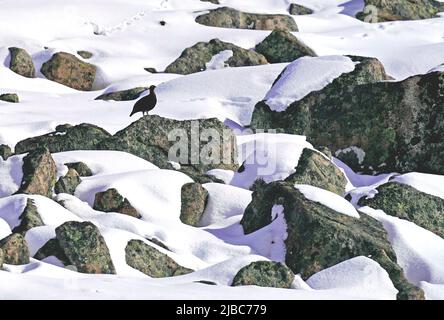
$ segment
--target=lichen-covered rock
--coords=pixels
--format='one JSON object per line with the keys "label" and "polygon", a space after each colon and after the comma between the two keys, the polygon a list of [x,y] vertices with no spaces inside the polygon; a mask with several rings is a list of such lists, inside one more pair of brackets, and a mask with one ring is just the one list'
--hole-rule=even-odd
{"label": "lichen-covered rock", "polygon": [[0,146],[0,156],[3,160],[7,160],[9,157],[13,155],[13,153],[11,149],[8,145],[2,144]]}
{"label": "lichen-covered rock", "polygon": [[51,153],[76,150],[95,150],[98,143],[104,139],[111,136],[108,132],[101,128],[90,124],[80,124],[75,126],[65,125],[56,126],[56,131],[43,135],[26,139],[21,141],[16,144],[15,149],[16,154],[25,153],[40,147],[45,147],[49,149]]}
{"label": "lichen-covered rock", "polygon": [[23,159],[23,178],[19,189],[16,193],[35,194],[50,197],[52,196],[52,189],[56,181],[57,170],[56,165],[48,149],[43,147],[44,148],[38,148],[28,153]]}
{"label": "lichen-covered rock", "polygon": [[[169,161],[174,161],[180,163],[182,169],[187,169],[202,173],[212,169],[218,168],[230,170],[237,170],[236,150],[237,146],[235,136],[231,130],[217,119],[187,120],[181,121],[163,118],[153,114],[139,119],[113,136],[103,141],[96,147],[100,150],[115,150],[127,152],[149,161],[161,168],[173,168]],[[201,133],[215,136],[215,142],[207,142],[203,139],[194,139]],[[178,157],[172,160],[170,156]],[[220,141],[220,144],[216,143],[216,139]]]}
{"label": "lichen-covered rock", "polygon": [[70,169],[74,169],[80,175],[78,176],[85,177],[91,176],[93,175],[91,170],[88,166],[88,165],[83,162],[74,162],[70,163],[65,163],[65,166],[67,166],[69,170]]}
{"label": "lichen-covered rock", "polygon": [[289,9],[289,13],[292,15],[306,15],[314,13],[312,12],[314,11],[301,5],[295,3],[291,3]]}
{"label": "lichen-covered rock", "polygon": [[287,236],[284,240],[286,248],[285,264],[296,274],[300,274],[305,279],[317,272],[343,261],[359,256],[365,256],[370,257],[381,265],[388,273],[394,285],[399,290],[398,299],[423,299],[423,292],[412,285],[406,280],[402,270],[397,264],[396,255],[390,244],[387,234],[382,225],[376,220],[362,213],[359,219],[342,214],[318,203],[309,200],[292,185],[286,182],[279,181],[268,184],[257,185],[253,193],[252,201],[247,208],[241,221],[245,233],[251,233],[271,223],[272,219],[272,208],[276,205],[282,206],[283,210],[282,215],[287,227]]}
{"label": "lichen-covered rock", "polygon": [[77,54],[83,58],[85,59],[89,59],[94,55],[91,52],[83,50],[79,50],[81,51],[77,51]]}
{"label": "lichen-covered rock", "polygon": [[284,29],[290,31],[298,31],[296,23],[292,17],[290,16],[279,14],[259,14],[242,12],[228,7],[222,7],[212,10],[208,13],[201,15],[196,18],[196,22],[207,26],[227,28],[249,29],[264,30]]}
{"label": "lichen-covered rock", "polygon": [[253,262],[239,270],[233,280],[232,286],[239,286],[254,285],[264,287],[286,288],[290,288],[294,279],[294,274],[289,268],[280,262],[264,261],[256,261],[258,262]]}
{"label": "lichen-covered rock", "polygon": [[165,254],[159,251],[153,247],[140,240],[132,240],[128,242],[125,250],[126,254],[126,263],[133,268],[138,270],[153,278],[159,278],[177,276],[187,274],[193,272],[193,270],[178,265],[175,261]]}
{"label": "lichen-covered rock", "polygon": [[3,101],[11,103],[17,103],[19,102],[19,98],[17,94],[13,93],[7,93],[5,94],[1,94],[0,97],[0,101]]}
{"label": "lichen-covered rock", "polygon": [[42,65],[41,72],[48,79],[78,90],[89,91],[93,89],[93,85],[96,73],[96,67],[79,59],[75,56],[71,54],[62,52],[53,55],[50,60],[46,62]]}
{"label": "lichen-covered rock", "polygon": [[440,2],[433,0],[389,0],[391,1],[383,0],[364,0],[365,4],[364,11],[358,13],[356,17],[361,20],[368,22],[380,22],[400,20],[412,20],[427,19],[435,17],[440,10],[441,5]]}
{"label": "lichen-covered rock", "polygon": [[316,56],[315,52],[288,31],[276,29],[260,43],[255,48],[257,52],[265,56],[268,62],[273,63],[278,63],[291,62],[303,56]]}
{"label": "lichen-covered rock", "polygon": [[43,226],[44,224],[36,206],[33,200],[28,198],[27,203],[22,213],[19,217],[21,223],[11,231],[14,233],[20,233],[23,235],[32,228],[36,227]]}
{"label": "lichen-covered rock", "polygon": [[28,245],[24,237],[20,234],[16,233],[12,233],[12,234],[1,240],[0,241],[0,249],[3,253],[4,257],[3,262],[7,264],[15,265],[19,265],[28,264],[30,260],[30,255]]}
{"label": "lichen-covered rock", "polygon": [[38,250],[34,256],[34,258],[39,260],[43,260],[48,257],[53,256],[55,257],[66,266],[70,265],[71,263],[60,246],[59,241],[55,238],[51,239],[47,242]]}
{"label": "lichen-covered rock", "polygon": [[85,273],[102,274],[115,274],[116,272],[107,246],[104,239],[99,230],[95,225],[90,222],[81,222],[71,221],[65,223],[55,229],[57,239],[61,248],[71,264],[75,266],[79,272]]}
{"label": "lichen-covered rock", "polygon": [[61,176],[57,182],[56,182],[54,190],[56,194],[63,193],[74,195],[76,187],[81,183],[81,181],[80,177],[76,170],[71,168],[72,169],[68,169],[68,171],[66,175],[62,177]]}
{"label": "lichen-covered rock", "polygon": [[21,48],[14,47],[10,47],[9,50],[11,59],[9,68],[16,73],[22,76],[30,78],[35,78],[35,68],[31,57],[27,51]]}
{"label": "lichen-covered rock", "polygon": [[361,206],[369,206],[375,209],[382,209],[386,214],[398,217],[412,222],[444,238],[444,200],[438,197],[421,192],[414,188],[408,185],[390,182],[377,187],[378,193],[372,198],[361,198],[358,203]]}
{"label": "lichen-covered rock", "polygon": [[181,211],[180,220],[184,223],[192,226],[196,226],[199,222],[204,212],[208,198],[208,192],[201,184],[197,183],[188,183],[183,185],[181,189]]}
{"label": "lichen-covered rock", "polygon": [[295,184],[305,184],[314,186],[333,192],[342,196],[345,192],[345,188],[347,184],[347,180],[344,175],[343,172],[328,159],[318,152],[307,148],[305,148],[300,158],[295,172],[285,179],[285,181]]}
{"label": "lichen-covered rock", "polygon": [[208,42],[199,42],[193,46],[184,50],[179,57],[164,70],[168,73],[189,74],[206,70],[206,64],[211,61],[212,57],[221,52],[227,50],[231,50],[233,54],[226,62],[227,65],[231,67],[250,66],[267,64],[267,61],[265,57],[259,53],[239,47],[230,43],[224,42],[217,39],[213,39]]}
{"label": "lichen-covered rock", "polygon": [[137,211],[130,203],[130,202],[119,193],[117,189],[112,188],[102,192],[96,193],[94,202],[93,207],[96,210],[106,212],[116,212],[131,216],[137,218],[141,218],[141,215]]}
{"label": "lichen-covered rock", "polygon": [[118,101],[129,101],[137,99],[141,96],[140,95],[148,89],[147,87],[137,87],[131,89],[113,92],[107,93],[105,93],[94,99],[97,100],[103,100],[107,101],[111,100]]}

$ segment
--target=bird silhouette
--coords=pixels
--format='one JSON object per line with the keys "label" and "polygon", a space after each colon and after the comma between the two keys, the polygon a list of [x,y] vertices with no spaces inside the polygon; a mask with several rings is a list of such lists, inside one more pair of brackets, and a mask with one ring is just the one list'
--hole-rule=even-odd
{"label": "bird silhouette", "polygon": [[154,89],[157,87],[153,85],[149,86],[150,94],[140,99],[136,102],[130,115],[130,117],[136,113],[141,112],[145,115],[155,107],[157,102],[157,98]]}

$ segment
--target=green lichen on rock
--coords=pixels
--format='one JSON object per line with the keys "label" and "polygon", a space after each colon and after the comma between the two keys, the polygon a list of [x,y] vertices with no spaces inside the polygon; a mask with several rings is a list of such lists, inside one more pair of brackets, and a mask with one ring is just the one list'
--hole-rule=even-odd
{"label": "green lichen on rock", "polygon": [[328,159],[319,152],[306,148],[303,151],[296,168],[296,171],[284,180],[293,184],[306,184],[314,186],[333,192],[342,196],[345,192],[345,188],[347,184],[347,180],[341,170]]}
{"label": "green lichen on rock", "polygon": [[69,163],[65,163],[65,166],[69,167],[67,168],[69,169],[73,169],[82,177],[88,177],[93,175],[91,170],[88,166],[88,165],[83,162],[73,162]]}
{"label": "green lichen on rock", "polygon": [[193,226],[197,226],[204,212],[209,196],[208,192],[201,184],[197,183],[188,183],[183,185],[181,189],[181,209],[180,220],[184,223]]}
{"label": "green lichen on rock", "polygon": [[0,147],[0,158],[3,158],[1,159],[6,160],[14,154],[9,146],[4,144],[1,144]]}
{"label": "green lichen on rock", "polygon": [[100,233],[99,229],[95,225],[90,222],[83,222],[69,221],[56,228],[56,237],[64,253],[72,265],[76,267],[79,272],[97,274],[115,274],[116,272],[107,246],[104,239]]}
{"label": "green lichen on rock", "polygon": [[295,3],[291,3],[289,9],[289,13],[292,15],[306,15],[314,13],[312,12],[314,11],[310,9],[301,5]]}
{"label": "green lichen on rock", "polygon": [[226,28],[248,29],[265,30],[283,29],[291,31],[298,31],[296,23],[292,17],[290,16],[279,14],[259,14],[242,12],[228,7],[222,7],[212,10],[208,13],[201,15],[196,18],[196,22],[208,26]]}
{"label": "green lichen on rock", "polygon": [[244,267],[238,271],[233,280],[232,286],[241,286],[252,285],[264,287],[285,288],[290,288],[294,279],[294,274],[289,268],[280,262],[264,261],[256,261]]}
{"label": "green lichen on rock", "polygon": [[168,66],[164,71],[168,73],[189,74],[206,70],[206,64],[211,61],[212,57],[226,50],[231,50],[234,54],[225,62],[229,67],[251,66],[267,64],[266,58],[262,55],[251,50],[244,49],[233,44],[221,41],[218,39],[213,39],[208,42],[199,42],[193,46],[186,49],[181,53],[180,57]]}
{"label": "green lichen on rock", "polygon": [[3,101],[11,103],[19,103],[19,98],[17,94],[13,93],[6,93],[4,94],[0,94],[0,101]]}
{"label": "green lichen on rock", "polygon": [[260,43],[255,48],[256,52],[261,54],[271,63],[278,63],[291,62],[303,56],[316,56],[315,52],[288,31],[276,29]]}
{"label": "green lichen on rock", "polygon": [[31,57],[27,51],[21,48],[14,47],[10,47],[9,50],[11,59],[10,60],[10,69],[14,72],[22,76],[29,78],[35,78],[35,68]]}
{"label": "green lichen on rock", "polygon": [[247,208],[241,221],[245,233],[251,233],[271,223],[272,219],[271,213],[274,205],[282,205],[284,218],[287,226],[287,237],[285,241],[286,250],[285,263],[295,274],[300,274],[305,280],[315,273],[349,259],[359,256],[365,256],[370,257],[381,265],[388,273],[394,285],[399,290],[398,299],[423,299],[423,292],[409,283],[406,279],[401,268],[397,265],[396,255],[390,244],[387,234],[382,225],[374,219],[362,213],[360,219],[341,214],[318,203],[309,200],[292,185],[286,182],[279,181],[268,184],[257,184],[253,193],[252,201]]}
{"label": "green lichen on rock", "polygon": [[33,200],[28,198],[23,213],[19,216],[20,224],[11,231],[14,233],[19,233],[23,235],[29,230],[35,227],[43,226],[44,225],[43,221]]}
{"label": "green lichen on rock", "polygon": [[28,245],[25,239],[21,234],[17,233],[12,233],[12,234],[0,240],[0,249],[3,253],[3,262],[7,264],[16,265],[21,265],[28,264],[30,260],[30,255]]}
{"label": "green lichen on rock", "polygon": [[71,263],[60,246],[59,241],[55,238],[49,240],[38,250],[34,256],[35,259],[42,260],[46,259],[48,257],[53,256],[55,257],[66,266],[70,265]]}
{"label": "green lichen on rock", "polygon": [[369,206],[375,209],[382,209],[386,214],[410,221],[444,238],[444,200],[438,197],[421,192],[414,188],[408,185],[393,182],[389,182],[378,187],[377,189],[378,193],[372,198],[361,198],[358,203],[361,206]]}
{"label": "green lichen on rock", "polygon": [[140,240],[132,240],[128,242],[125,250],[126,254],[126,263],[133,268],[138,270],[153,278],[159,278],[177,276],[187,274],[193,272],[193,270],[180,266],[172,259],[170,257],[151,246]]}
{"label": "green lichen on rock", "polygon": [[65,193],[69,194],[74,195],[75,191],[77,187],[81,182],[80,176],[79,175],[75,169],[70,168],[65,176],[58,178],[60,179],[56,182],[54,190],[56,194]]}
{"label": "green lichen on rock", "polygon": [[131,216],[137,218],[141,218],[141,216],[128,200],[121,195],[116,188],[111,188],[103,192],[96,193],[94,202],[93,207],[96,210],[106,212],[116,212]]}
{"label": "green lichen on rock", "polygon": [[111,100],[118,101],[129,101],[137,99],[141,96],[140,95],[148,89],[147,87],[137,87],[131,89],[113,92],[105,93],[94,99],[97,100],[103,100],[107,101]]}

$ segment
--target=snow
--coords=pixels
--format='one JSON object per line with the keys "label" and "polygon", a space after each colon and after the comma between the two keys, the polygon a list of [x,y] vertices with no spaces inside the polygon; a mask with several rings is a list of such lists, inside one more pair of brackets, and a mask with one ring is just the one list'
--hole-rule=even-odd
{"label": "snow", "polygon": [[23,156],[13,156],[4,161],[0,156],[0,198],[10,195],[14,193],[19,189],[21,182],[23,174],[22,170],[23,160],[22,162]]}
{"label": "snow", "polygon": [[394,177],[392,181],[408,185],[420,191],[434,196],[439,197],[444,199],[444,191],[442,187],[444,184],[444,176],[431,174],[427,174],[415,172],[405,174]]}
{"label": "snow", "polygon": [[206,64],[206,70],[213,70],[220,69],[228,67],[227,61],[233,56],[233,51],[231,50],[224,50],[213,56],[211,60],[207,63]]}

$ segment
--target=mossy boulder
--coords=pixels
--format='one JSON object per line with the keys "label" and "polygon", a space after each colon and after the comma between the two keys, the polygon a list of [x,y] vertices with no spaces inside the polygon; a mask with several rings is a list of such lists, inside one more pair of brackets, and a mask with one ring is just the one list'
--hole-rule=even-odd
{"label": "mossy boulder", "polygon": [[53,256],[55,257],[66,266],[70,265],[71,263],[69,259],[68,259],[60,245],[58,240],[56,238],[52,239],[51,239],[47,242],[38,250],[34,256],[35,259],[42,260],[46,259],[48,257]]}
{"label": "mossy boulder", "polygon": [[9,48],[10,56],[10,69],[14,72],[22,76],[29,78],[35,78],[35,68],[31,57],[27,51],[21,48],[13,47]]}
{"label": "mossy boulder", "polygon": [[256,261],[244,267],[238,271],[233,280],[232,286],[241,286],[252,285],[264,287],[285,288],[290,288],[294,279],[294,274],[289,268],[280,262],[266,261]]}
{"label": "mossy boulder", "polygon": [[16,265],[21,265],[28,264],[30,260],[30,255],[28,245],[24,237],[20,234],[16,233],[12,233],[12,234],[6,237],[0,241],[0,249],[3,253],[3,262],[7,264]]}
{"label": "mossy boulder", "polygon": [[289,13],[292,15],[306,15],[314,13],[312,12],[314,11],[310,9],[301,5],[295,3],[291,3],[289,7]]}
{"label": "mossy boulder", "polygon": [[141,96],[140,95],[148,89],[147,87],[138,87],[126,90],[125,90],[106,93],[103,94],[94,99],[97,100],[103,100],[107,101],[111,100],[118,101],[129,101],[137,99]]}
{"label": "mossy boulder", "polygon": [[79,175],[75,169],[70,168],[66,174],[65,176],[58,178],[60,179],[56,182],[54,190],[56,194],[63,193],[74,195],[76,187],[82,182]]}
{"label": "mossy boulder", "polygon": [[208,26],[226,28],[248,29],[265,30],[283,29],[291,31],[298,31],[297,25],[293,18],[290,16],[279,14],[259,14],[243,12],[227,7],[222,7],[212,10],[208,13],[201,15],[196,18],[196,22]]}
{"label": "mossy boulder", "polygon": [[83,58],[85,59],[89,59],[92,58],[93,54],[93,53],[90,52],[85,50],[80,50],[76,52],[78,53],[77,54]]}
{"label": "mossy boulder", "polygon": [[125,250],[126,254],[126,263],[133,268],[136,269],[153,278],[159,278],[177,276],[187,274],[193,272],[193,270],[181,266],[168,256],[151,246],[140,240],[132,240],[128,242]]}
{"label": "mossy boulder", "polygon": [[16,144],[15,149],[16,154],[24,153],[40,147],[45,147],[49,149],[51,153],[55,153],[60,152],[76,150],[95,150],[98,143],[104,139],[111,136],[108,132],[101,128],[94,125],[84,123],[75,126],[67,125],[61,125],[57,126],[55,131],[47,134],[22,140]]}
{"label": "mossy boulder", "polygon": [[218,39],[213,39],[208,42],[199,42],[193,46],[184,50],[178,58],[165,69],[165,72],[170,73],[185,74],[189,74],[206,70],[206,64],[211,61],[212,57],[223,51],[230,50],[234,53],[226,62],[227,65],[231,67],[251,66],[258,65],[267,64],[266,58],[261,54],[251,50],[244,49],[233,44],[221,41]]}
{"label": "mossy boulder", "polygon": [[28,197],[26,205],[23,212],[19,217],[21,223],[12,230],[13,233],[19,233],[25,235],[27,231],[35,227],[43,226],[44,225],[43,221],[33,200]]}
{"label": "mossy boulder", "polygon": [[42,74],[48,79],[78,90],[89,91],[93,89],[93,85],[96,73],[96,67],[79,59],[75,56],[71,54],[62,52],[53,55],[49,61],[43,63],[41,70]]}
{"label": "mossy boulder", "polygon": [[13,155],[12,149],[7,145],[3,144],[1,144],[0,147],[0,157],[4,160],[6,160]]}
{"label": "mossy boulder", "polygon": [[0,95],[0,101],[3,101],[11,103],[17,103],[19,102],[19,98],[17,94],[13,93],[5,93]]}
{"label": "mossy boulder", "polygon": [[107,246],[104,239],[100,233],[99,229],[95,225],[90,222],[83,222],[69,221],[56,228],[56,237],[64,253],[72,265],[76,267],[79,272],[97,274],[115,274],[116,272]]}
{"label": "mossy boulder", "polygon": [[396,255],[389,242],[388,236],[381,223],[365,214],[361,215],[359,219],[339,213],[321,204],[309,200],[292,185],[286,182],[279,181],[268,184],[257,185],[253,193],[252,201],[246,209],[241,222],[245,233],[249,234],[271,223],[273,206],[278,205],[283,206],[283,217],[287,226],[287,236],[285,240],[286,252],[285,263],[294,273],[299,274],[305,279],[322,270],[354,257],[361,256],[370,257],[381,265],[388,273],[394,285],[399,290],[398,299],[424,299],[423,292],[409,283],[406,279],[401,268],[396,262]]}
{"label": "mossy boulder", "polygon": [[56,165],[48,149],[43,147],[44,148],[38,148],[28,153],[23,159],[23,164],[22,168],[23,172],[23,178],[19,189],[16,193],[43,195],[41,196],[52,197],[52,190],[55,184],[57,172]]}
{"label": "mossy boulder", "polygon": [[410,221],[444,238],[444,200],[438,197],[421,192],[411,186],[394,182],[390,182],[377,187],[378,193],[372,198],[361,198],[357,204],[361,206],[369,206],[375,209],[382,209],[386,214]]}
{"label": "mossy boulder", "polygon": [[204,212],[208,199],[209,193],[201,184],[197,183],[188,183],[183,185],[181,189],[181,211],[180,220],[184,223],[189,225],[196,226],[199,222]]}
{"label": "mossy boulder", "polygon": [[119,193],[117,189],[112,188],[102,192],[96,193],[94,202],[93,207],[96,210],[106,212],[116,212],[131,216],[137,218],[141,218],[141,215],[137,211],[126,198],[125,198]]}
{"label": "mossy boulder", "polygon": [[88,177],[93,175],[91,170],[88,166],[88,165],[83,162],[73,162],[69,163],[65,163],[65,166],[69,167],[67,168],[69,169],[73,169],[82,177]]}

